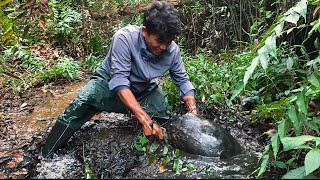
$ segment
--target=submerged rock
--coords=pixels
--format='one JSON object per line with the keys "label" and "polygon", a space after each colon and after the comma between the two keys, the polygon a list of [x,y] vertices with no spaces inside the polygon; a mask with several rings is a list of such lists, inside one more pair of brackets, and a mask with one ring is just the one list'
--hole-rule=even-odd
{"label": "submerged rock", "polygon": [[168,139],[171,145],[184,151],[188,153],[193,154],[212,157],[219,157],[224,159],[229,158],[236,155],[241,153],[241,147],[239,143],[230,135],[228,131],[223,128],[218,124],[217,124],[199,116],[189,113],[188,113],[178,118],[178,120],[171,122],[167,130]]}

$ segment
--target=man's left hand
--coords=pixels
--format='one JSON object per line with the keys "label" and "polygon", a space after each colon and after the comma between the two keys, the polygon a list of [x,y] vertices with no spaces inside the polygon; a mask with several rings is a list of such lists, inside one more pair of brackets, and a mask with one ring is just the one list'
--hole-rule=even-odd
{"label": "man's left hand", "polygon": [[187,95],[183,97],[183,101],[185,102],[188,112],[195,114],[199,114],[199,111],[196,105],[196,102],[194,96],[189,96]]}

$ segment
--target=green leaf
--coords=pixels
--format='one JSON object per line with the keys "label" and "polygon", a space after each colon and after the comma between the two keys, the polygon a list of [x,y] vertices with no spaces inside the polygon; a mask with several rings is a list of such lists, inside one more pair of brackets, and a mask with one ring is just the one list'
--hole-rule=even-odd
{"label": "green leaf", "polygon": [[278,168],[285,169],[287,168],[287,166],[284,162],[280,161],[275,161],[274,164],[274,166]]}
{"label": "green leaf", "polygon": [[285,21],[292,23],[296,25],[297,25],[297,23],[300,17],[301,16],[294,11],[292,11],[285,19]]}
{"label": "green leaf", "polygon": [[165,145],[162,152],[163,156],[164,156],[168,154],[168,147],[166,146]]}
{"label": "green leaf", "polygon": [[305,167],[306,175],[310,174],[311,173],[320,167],[320,149],[313,149],[309,151],[306,156],[305,159],[304,163]]}
{"label": "green leaf", "polygon": [[243,83],[244,81],[244,86],[246,85],[249,79],[252,75],[259,62],[259,56],[258,56],[254,58],[251,64],[247,69],[245,73]]}
{"label": "green leaf", "polygon": [[[308,79],[309,82],[314,86],[318,88],[320,88],[320,78],[317,72],[314,72]],[[320,58],[319,59],[320,61]]]}
{"label": "green leaf", "polygon": [[259,172],[257,176],[258,177],[259,177],[265,172],[269,162],[269,154],[265,154],[263,157],[263,160],[261,164]]}
{"label": "green leaf", "polygon": [[287,60],[287,65],[286,63],[287,68],[289,71],[292,70],[292,69],[294,62],[292,58],[293,57],[289,57]]}
{"label": "green leaf", "polygon": [[274,30],[276,34],[277,37],[281,36],[284,25],[284,22],[279,23],[277,26],[276,26]]}
{"label": "green leaf", "polygon": [[277,155],[279,148],[280,141],[279,140],[279,136],[277,132],[276,134],[274,134],[271,138],[271,142],[274,154],[274,158],[275,160],[277,159]]}
{"label": "green leaf", "polygon": [[316,59],[309,61],[306,65],[306,66],[310,66],[320,62],[320,57],[319,55]]}
{"label": "green leaf", "polygon": [[179,158],[181,156],[181,152],[180,149],[175,149],[174,152],[174,156],[175,158]]}
{"label": "green leaf", "polygon": [[188,172],[191,173],[197,170],[196,169],[196,168],[194,164],[188,164],[187,167]]}
{"label": "green leaf", "polygon": [[299,93],[298,98],[296,102],[299,109],[302,113],[307,114],[307,107],[308,107],[306,98],[305,93],[305,91],[301,91],[303,92]]}
{"label": "green leaf", "polygon": [[141,145],[136,143],[134,143],[135,150],[139,152],[143,152],[143,149]]}
{"label": "green leaf", "polygon": [[265,42],[265,46],[268,51],[267,52],[272,56],[275,58],[276,58],[276,53],[277,49],[276,44],[276,37],[274,33],[272,34],[267,38]]}
{"label": "green leaf", "polygon": [[179,174],[182,168],[183,162],[180,158],[179,158],[175,160],[173,166],[173,171],[178,174]]}
{"label": "green leaf", "polygon": [[97,177],[88,164],[85,164],[85,167],[86,179],[97,179]]}
{"label": "green leaf", "polygon": [[300,167],[290,171],[283,176],[282,179],[302,179],[305,175],[305,167],[303,166],[301,167]]}
{"label": "green leaf", "polygon": [[264,46],[258,50],[258,54],[261,66],[262,66],[264,70],[266,70],[268,66],[269,58],[270,60],[268,49],[266,47],[266,45]]}
{"label": "green leaf", "polygon": [[314,120],[309,121],[308,119],[306,122],[305,120],[305,124],[311,129],[315,131],[319,134],[320,134],[320,129],[319,125],[315,122],[314,121]]}
{"label": "green leaf", "polygon": [[314,27],[309,31],[308,35],[308,39],[315,31],[318,31],[319,33],[320,29],[320,19],[317,19],[317,20],[311,23],[310,24]]}
{"label": "green leaf", "polygon": [[150,148],[150,153],[152,153],[156,152],[157,148],[158,150],[159,144],[157,142],[153,142]]}
{"label": "green leaf", "polygon": [[302,126],[302,124],[298,113],[295,107],[293,106],[289,109],[288,114],[289,118],[293,124],[293,127],[294,125],[296,135],[300,135],[301,130]]}
{"label": "green leaf", "polygon": [[162,164],[166,166],[171,160],[171,159],[167,154],[163,159]]}
{"label": "green leaf", "polygon": [[284,151],[287,151],[295,148],[300,146],[304,144],[308,141],[311,141],[316,139],[318,138],[313,136],[307,135],[301,135],[303,136],[291,137],[285,137],[281,139],[282,145],[283,143]]}
{"label": "green leaf", "polygon": [[140,137],[139,135],[139,141],[142,146],[146,145],[148,142],[148,140],[145,135],[141,135]]}
{"label": "green leaf", "polygon": [[148,160],[149,164],[154,164],[155,163],[157,158],[155,154],[153,154],[149,156]]}
{"label": "green leaf", "polygon": [[293,10],[301,15],[306,21],[307,7],[307,0],[301,0],[294,8],[293,6]]}
{"label": "green leaf", "polygon": [[244,87],[244,86],[243,82],[239,82],[236,87],[233,91],[232,97],[231,97],[230,101],[231,101],[241,93]]}
{"label": "green leaf", "polygon": [[286,120],[283,120],[279,123],[278,128],[278,132],[280,139],[285,136],[286,132],[286,127],[285,129],[286,125]]}

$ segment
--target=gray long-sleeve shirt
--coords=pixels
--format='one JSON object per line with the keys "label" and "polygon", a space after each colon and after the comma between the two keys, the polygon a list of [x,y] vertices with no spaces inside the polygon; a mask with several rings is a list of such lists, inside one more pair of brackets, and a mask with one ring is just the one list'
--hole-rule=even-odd
{"label": "gray long-sleeve shirt", "polygon": [[195,89],[191,83],[185,69],[180,53],[179,48],[176,43],[172,41],[165,52],[159,56],[154,55],[148,50],[141,32],[141,27],[132,25],[130,25],[117,31],[112,38],[112,43],[109,51],[101,67],[112,76],[108,84],[110,90],[118,90],[124,88],[129,88],[136,94],[142,92],[150,83],[154,82],[154,79],[163,75],[168,69],[172,81],[180,88],[180,96],[189,95],[194,95]]}

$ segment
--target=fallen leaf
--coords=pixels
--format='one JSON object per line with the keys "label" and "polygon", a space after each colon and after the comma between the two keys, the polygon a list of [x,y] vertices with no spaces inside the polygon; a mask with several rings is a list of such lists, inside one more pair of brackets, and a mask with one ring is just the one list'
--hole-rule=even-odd
{"label": "fallen leaf", "polygon": [[16,162],[15,161],[11,161],[7,163],[6,166],[7,169],[12,169],[16,167]]}
{"label": "fallen leaf", "polygon": [[0,172],[0,179],[7,179],[7,177],[4,173]]}
{"label": "fallen leaf", "polygon": [[163,164],[161,164],[159,168],[159,172],[162,173],[166,171],[167,169],[165,165]]}

